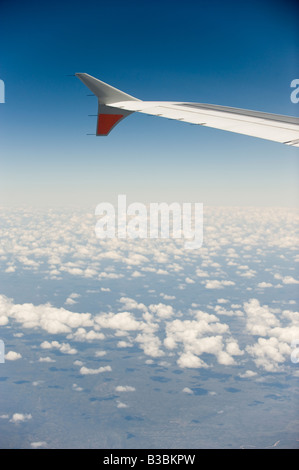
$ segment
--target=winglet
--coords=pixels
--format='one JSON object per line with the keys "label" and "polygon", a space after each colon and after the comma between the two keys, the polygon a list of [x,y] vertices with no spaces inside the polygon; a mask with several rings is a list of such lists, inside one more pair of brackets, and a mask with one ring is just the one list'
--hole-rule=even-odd
{"label": "winglet", "polygon": [[109,107],[110,104],[127,101],[141,101],[136,98],[121,91],[89,75],[85,73],[76,73],[75,75],[98,97],[98,115],[96,135],[99,136],[107,136],[114,127],[123,119],[132,113],[134,111],[128,111],[115,107]]}
{"label": "winglet", "polygon": [[76,73],[75,75],[98,97],[99,103],[107,105],[118,102],[127,101],[141,101],[136,98],[121,91],[93,77],[85,73]]}

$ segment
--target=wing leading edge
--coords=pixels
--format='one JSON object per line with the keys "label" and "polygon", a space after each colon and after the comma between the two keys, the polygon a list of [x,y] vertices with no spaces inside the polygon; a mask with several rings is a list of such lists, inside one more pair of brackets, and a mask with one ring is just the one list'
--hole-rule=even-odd
{"label": "wing leading edge", "polygon": [[163,117],[180,121],[219,129],[269,140],[292,146],[299,147],[299,118],[222,106],[198,103],[142,101],[88,75],[89,74],[75,74],[98,98],[98,112],[97,135],[107,135],[123,119],[134,112],[140,112],[145,114]]}

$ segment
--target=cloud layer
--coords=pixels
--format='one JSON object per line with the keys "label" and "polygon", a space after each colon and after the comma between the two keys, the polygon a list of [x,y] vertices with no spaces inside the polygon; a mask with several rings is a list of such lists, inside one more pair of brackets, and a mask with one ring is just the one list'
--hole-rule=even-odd
{"label": "cloud layer", "polygon": [[[98,240],[94,233],[95,217],[87,213],[74,213],[71,217],[63,212],[33,212],[21,209],[2,213],[3,222],[0,231],[2,242],[0,259],[7,277],[29,272],[38,273],[46,281],[81,280],[87,287],[91,281],[98,286],[94,291],[86,288],[86,292],[71,289],[61,303],[19,303],[4,295],[0,295],[0,324],[3,328],[16,327],[24,332],[41,330],[50,337],[40,344],[39,349],[47,352],[47,356],[38,358],[41,363],[54,360],[48,352],[77,356],[80,343],[99,344],[103,350],[106,339],[114,338],[116,349],[137,347],[148,359],[171,358],[181,368],[209,368],[216,364],[223,366],[238,366],[251,357],[257,367],[270,372],[280,371],[287,364],[291,351],[291,342],[299,338],[298,313],[292,309],[292,298],[288,306],[259,299],[267,292],[273,297],[284,289],[294,289],[299,282],[296,267],[299,261],[296,251],[298,240],[295,228],[298,223],[298,215],[294,210],[246,208],[215,208],[207,210],[204,223],[204,244],[200,250],[185,250],[183,240],[149,240],[114,239]],[[102,302],[98,312],[86,312],[83,306],[87,295],[96,292],[106,296],[114,295],[114,306]],[[126,293],[136,282],[141,289],[147,288],[151,300]],[[80,371],[82,375],[93,375],[103,372],[102,368],[90,368],[82,364]],[[7,351],[6,360],[11,361],[23,359],[20,351]],[[118,296],[114,293],[113,286],[121,281],[124,287]],[[243,328],[246,333],[246,342],[241,345],[238,332]],[[266,256],[275,256],[276,262],[264,267]],[[149,281],[155,288],[150,290]]]}

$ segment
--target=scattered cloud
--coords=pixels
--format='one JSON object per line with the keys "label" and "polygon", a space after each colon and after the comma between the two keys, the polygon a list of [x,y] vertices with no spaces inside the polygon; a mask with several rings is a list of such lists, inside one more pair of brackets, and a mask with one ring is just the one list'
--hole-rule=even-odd
{"label": "scattered cloud", "polygon": [[230,286],[234,286],[235,284],[235,282],[234,281],[222,280],[207,280],[209,281],[205,281],[205,285],[206,289],[222,289],[225,287]]}
{"label": "scattered cloud", "polygon": [[10,351],[6,354],[5,355],[5,360],[11,361],[15,361],[18,360],[22,358],[22,355],[21,354],[14,351]]}
{"label": "scattered cloud", "polygon": [[94,375],[98,374],[109,371],[108,372],[112,371],[112,370],[111,366],[103,366],[96,369],[93,369],[82,366],[80,370],[80,374],[85,375]]}
{"label": "scattered cloud", "polygon": [[[25,332],[42,330],[45,340],[40,344],[41,349],[72,355],[78,354],[77,342],[95,343],[109,339],[119,348],[138,346],[147,358],[148,365],[155,358],[164,358],[186,368],[211,367],[216,364],[230,365],[246,364],[246,359],[253,360],[256,366],[270,372],[280,371],[287,365],[292,340],[298,338],[298,313],[283,309],[280,304],[264,305],[261,300],[266,293],[262,289],[279,288],[281,292],[299,283],[292,262],[298,261],[298,239],[294,228],[299,218],[293,210],[255,208],[213,209],[206,215],[205,242],[199,252],[186,252],[180,240],[117,240],[99,240],[89,235],[94,223],[93,217],[65,217],[66,223],[61,225],[61,218],[52,213],[50,225],[45,213],[37,224],[24,225],[22,230],[13,230],[23,211],[6,214],[5,225],[1,229],[3,244],[1,251],[4,265],[3,270],[8,275],[16,271],[34,272],[49,280],[64,276],[97,282],[94,290],[110,300],[104,292],[114,291],[111,287],[119,281],[144,286],[147,294],[140,298],[132,296],[133,290],[121,287],[118,301],[94,313],[69,311],[75,309],[81,294],[68,290],[62,301],[63,306],[58,307],[48,303],[39,304],[15,302],[4,295],[0,295],[0,325],[4,330],[13,326],[22,330],[16,334],[21,335]],[[282,272],[278,263],[269,267],[265,278],[264,260],[267,254],[278,250],[284,267]],[[240,346],[238,337],[234,338],[230,330],[231,320],[235,320],[244,328],[247,344]],[[98,374],[102,368],[88,369],[81,361],[77,360],[81,375]],[[10,350],[4,358],[9,360],[21,359],[21,354]],[[212,300],[214,289],[221,290],[221,297]],[[38,362],[54,361],[49,357],[37,357]],[[280,283],[275,285],[268,281],[270,274]],[[208,290],[212,291],[208,303],[204,301],[208,294]],[[256,299],[247,296],[256,291]],[[245,379],[249,369],[239,376]],[[245,301],[240,299],[240,285]],[[153,277],[153,285],[148,281],[148,277]],[[54,335],[59,335],[59,341],[55,341]],[[289,303],[288,309],[296,305]],[[191,292],[190,300],[186,295]]]}
{"label": "scattered cloud", "polygon": [[14,413],[9,421],[16,424],[24,422],[29,420],[32,419],[32,415],[30,414]]}
{"label": "scattered cloud", "polygon": [[266,282],[262,282],[258,283],[257,287],[262,288],[268,288],[273,287],[273,284]]}
{"label": "scattered cloud", "polygon": [[135,387],[129,386],[116,386],[115,389],[115,391],[120,392],[131,392],[136,391]]}
{"label": "scattered cloud", "polygon": [[247,370],[243,373],[241,373],[237,375],[241,378],[249,378],[256,377],[258,375],[257,372],[255,372],[251,370]]}
{"label": "scattered cloud", "polygon": [[30,444],[31,448],[36,449],[44,447],[47,447],[47,443],[44,441],[39,441],[37,442],[33,442]]}
{"label": "scattered cloud", "polygon": [[55,360],[47,356],[48,357],[40,357],[38,361],[40,362],[51,363],[57,362]]}
{"label": "scattered cloud", "polygon": [[56,349],[65,354],[69,354],[73,355],[77,353],[77,351],[76,349],[71,347],[68,343],[60,343],[57,341],[47,342],[49,341],[45,341],[39,346],[43,349]]}
{"label": "scattered cloud", "polygon": [[117,400],[116,402],[117,404],[117,408],[128,408],[128,405],[122,402]]}

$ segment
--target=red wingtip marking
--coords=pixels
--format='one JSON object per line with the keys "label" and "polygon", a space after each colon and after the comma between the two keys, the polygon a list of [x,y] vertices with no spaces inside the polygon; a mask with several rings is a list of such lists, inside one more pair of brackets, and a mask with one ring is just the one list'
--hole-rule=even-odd
{"label": "red wingtip marking", "polygon": [[125,116],[118,114],[99,114],[98,116],[97,129],[97,135],[107,135],[115,124],[121,119]]}

